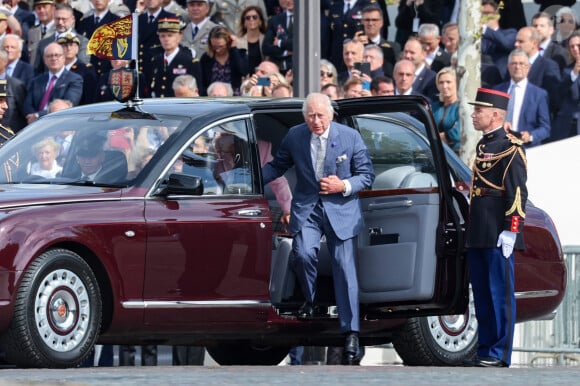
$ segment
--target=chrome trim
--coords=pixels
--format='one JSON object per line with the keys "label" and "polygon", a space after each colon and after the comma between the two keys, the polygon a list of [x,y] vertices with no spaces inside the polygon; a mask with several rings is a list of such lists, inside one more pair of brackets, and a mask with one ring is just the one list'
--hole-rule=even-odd
{"label": "chrome trim", "polygon": [[148,309],[185,308],[196,308],[219,307],[239,307],[250,306],[271,307],[271,303],[268,301],[240,300],[227,300],[225,301],[126,301],[122,303],[123,308],[128,309]]}
{"label": "chrome trim", "polygon": [[527,299],[538,298],[556,296],[559,294],[559,290],[540,290],[538,291],[534,291],[516,292],[515,294],[515,298],[518,299]]}

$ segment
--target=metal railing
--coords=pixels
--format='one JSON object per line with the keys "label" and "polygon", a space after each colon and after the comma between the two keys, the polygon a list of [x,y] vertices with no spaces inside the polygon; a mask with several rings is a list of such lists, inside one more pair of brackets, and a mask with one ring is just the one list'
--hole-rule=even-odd
{"label": "metal railing", "polygon": [[512,363],[528,364],[541,366],[552,365],[580,365],[580,305],[579,301],[580,293],[580,246],[566,246],[564,250],[564,257],[567,268],[567,286],[566,293],[561,305],[557,308],[557,314],[553,320],[527,322],[517,325],[516,334],[514,341],[514,353],[512,357]]}

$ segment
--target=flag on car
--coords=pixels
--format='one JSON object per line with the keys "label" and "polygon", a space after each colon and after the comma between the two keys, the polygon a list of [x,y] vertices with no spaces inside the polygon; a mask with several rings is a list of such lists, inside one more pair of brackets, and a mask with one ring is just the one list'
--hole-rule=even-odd
{"label": "flag on car", "polygon": [[138,25],[134,19],[134,14],[132,14],[98,27],[93,33],[87,45],[87,54],[96,56],[105,59],[122,59],[129,60],[134,59],[133,52],[133,36],[137,37],[137,33],[133,34],[133,26]]}

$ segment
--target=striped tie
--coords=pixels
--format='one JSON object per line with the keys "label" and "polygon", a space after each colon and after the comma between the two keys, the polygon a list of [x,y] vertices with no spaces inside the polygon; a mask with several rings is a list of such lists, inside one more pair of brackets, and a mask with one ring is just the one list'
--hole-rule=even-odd
{"label": "striped tie", "polygon": [[320,180],[323,176],[324,178],[324,169],[325,151],[324,144],[320,135],[317,138],[317,143],[318,147],[317,149],[316,170],[316,176],[317,180]]}

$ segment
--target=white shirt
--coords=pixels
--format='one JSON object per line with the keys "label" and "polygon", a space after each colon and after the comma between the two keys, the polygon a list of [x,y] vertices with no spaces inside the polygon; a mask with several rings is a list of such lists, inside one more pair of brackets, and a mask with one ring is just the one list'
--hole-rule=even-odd
{"label": "white shirt", "polygon": [[[310,149],[312,162],[313,166],[313,169],[316,173],[316,167],[318,148],[318,139],[320,136],[320,140],[323,151],[326,154],[327,145],[329,133],[329,129],[326,129],[324,133],[319,136],[315,134],[311,134]],[[345,191],[343,192],[343,196],[349,196],[352,192],[352,187],[350,183],[347,179],[342,180],[345,185]]]}
{"label": "white shirt", "polygon": [[526,88],[528,83],[527,77],[517,83],[514,83],[512,80],[510,83],[510,88],[508,88],[508,92],[512,85],[515,84],[515,96],[513,110],[512,130],[520,132],[520,130],[518,126],[519,122],[519,118],[521,111]]}

